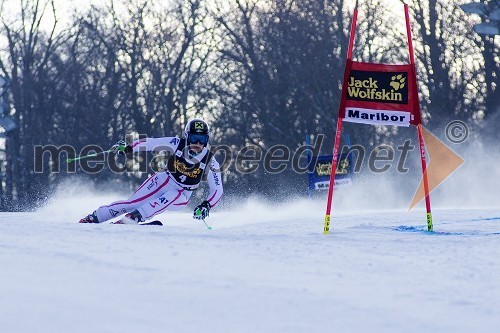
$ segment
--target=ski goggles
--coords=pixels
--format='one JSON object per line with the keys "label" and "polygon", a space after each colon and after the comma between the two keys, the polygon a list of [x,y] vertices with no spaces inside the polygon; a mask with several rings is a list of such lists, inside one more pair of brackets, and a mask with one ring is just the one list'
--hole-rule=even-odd
{"label": "ski goggles", "polygon": [[199,143],[203,145],[205,145],[207,144],[209,139],[208,135],[204,134],[190,134],[187,140],[188,144],[194,144]]}

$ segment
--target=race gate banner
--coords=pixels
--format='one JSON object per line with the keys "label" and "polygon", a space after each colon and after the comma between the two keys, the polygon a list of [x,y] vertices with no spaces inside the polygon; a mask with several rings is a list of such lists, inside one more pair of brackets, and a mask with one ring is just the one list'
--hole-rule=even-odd
{"label": "race gate banner", "polygon": [[401,126],[418,125],[421,121],[419,108],[414,105],[418,102],[417,89],[412,72],[412,65],[392,65],[357,62],[348,59],[342,92],[343,107],[339,110],[339,117],[348,122],[376,125],[388,125]]}
{"label": "race gate banner", "polygon": [[[338,158],[343,122],[359,123],[373,125],[388,125],[409,127],[411,125],[415,125],[418,137],[426,206],[426,218],[428,231],[433,231],[428,181],[426,171],[427,167],[425,143],[423,138],[414,55],[408,5],[404,3],[404,8],[409,56],[409,63],[396,65],[372,63],[353,61],[354,38],[356,33],[357,9],[355,9],[352,19],[347,58],[342,88],[342,92],[337,121],[332,159],[331,165],[333,169],[337,169]],[[330,229],[331,215],[333,200],[333,190],[336,184],[336,172],[332,172],[330,176],[324,224],[324,234],[328,234]]]}
{"label": "race gate banner", "polygon": [[[327,190],[329,187],[329,182],[332,166],[332,155],[327,155],[325,156],[320,156],[311,158],[316,161],[316,164],[310,163],[308,173],[309,179],[308,186],[309,190]],[[335,187],[339,186],[352,185],[352,175],[353,171],[351,154],[344,153],[339,156],[338,161],[338,166],[336,172]]]}

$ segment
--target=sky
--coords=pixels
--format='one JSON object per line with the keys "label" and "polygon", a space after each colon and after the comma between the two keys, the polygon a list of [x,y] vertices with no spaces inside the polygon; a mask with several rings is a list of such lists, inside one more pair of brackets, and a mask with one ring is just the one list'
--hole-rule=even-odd
{"label": "sky", "polygon": [[[110,2],[107,0],[88,0],[84,1],[78,0],[54,0],[59,22],[63,25],[69,23],[70,15],[76,8],[79,12],[86,9],[93,5],[104,5]],[[18,9],[22,2],[31,1],[35,0],[0,0],[0,3],[4,2],[3,7],[4,5],[3,12],[10,13],[14,10]],[[398,9],[402,11],[402,2],[399,0],[383,0],[387,9],[397,13]],[[44,26],[48,29],[52,27],[53,22],[53,18],[50,14],[50,7],[49,12],[45,15],[44,22]],[[157,0],[165,4],[168,0]],[[41,0],[42,3],[48,0]],[[206,0],[210,2],[215,0]],[[354,0],[351,5],[354,5]]]}

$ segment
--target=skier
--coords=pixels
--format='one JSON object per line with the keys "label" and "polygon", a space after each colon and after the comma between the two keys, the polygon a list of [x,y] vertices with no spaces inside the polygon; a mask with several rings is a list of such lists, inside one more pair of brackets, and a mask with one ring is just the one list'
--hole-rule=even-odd
{"label": "skier", "polygon": [[121,200],[100,207],[92,213],[81,219],[78,223],[99,223],[107,221],[120,215],[126,214],[122,219],[113,223],[120,224],[130,223],[149,224],[148,219],[167,210],[173,211],[182,209],[188,204],[193,191],[197,189],[205,173],[210,187],[210,193],[207,199],[195,208],[193,218],[204,219],[209,216],[210,209],[217,205],[223,195],[223,189],[219,164],[208,149],[209,135],[209,127],[205,121],[198,119],[192,119],[186,125],[183,139],[176,137],[149,138],[132,141],[128,146],[122,139],[110,149],[117,154],[127,154],[144,150],[150,151],[159,149],[168,151],[172,154],[168,160],[166,170],[152,175],[126,200]]}

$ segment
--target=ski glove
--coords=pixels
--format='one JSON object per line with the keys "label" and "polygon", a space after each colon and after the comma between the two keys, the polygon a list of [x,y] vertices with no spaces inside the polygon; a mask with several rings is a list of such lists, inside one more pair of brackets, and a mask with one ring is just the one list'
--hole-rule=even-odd
{"label": "ski glove", "polygon": [[123,155],[132,151],[132,148],[126,144],[127,143],[123,140],[121,140],[119,141],[111,147],[111,151],[115,154]]}
{"label": "ski glove", "polygon": [[201,204],[195,207],[193,215],[193,218],[200,220],[204,220],[205,218],[209,216],[209,212],[211,207],[209,202],[207,201],[203,201]]}

